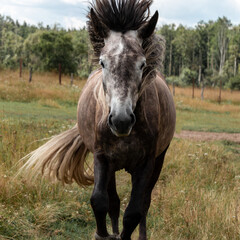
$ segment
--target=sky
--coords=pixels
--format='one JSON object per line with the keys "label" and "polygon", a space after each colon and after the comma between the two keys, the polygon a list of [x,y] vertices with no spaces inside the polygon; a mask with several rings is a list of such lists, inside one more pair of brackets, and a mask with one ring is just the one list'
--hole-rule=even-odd
{"label": "sky", "polygon": [[[82,28],[86,22],[86,16],[88,9],[88,0],[0,0],[0,15],[9,16],[15,20],[19,20],[20,24],[25,21],[29,24],[37,25],[38,23],[42,22],[44,26],[48,25],[52,26],[57,23],[63,27],[69,29],[75,28],[77,29]],[[234,24],[240,24],[240,0],[155,0],[151,8],[152,16],[157,9],[159,12],[160,17],[157,25],[159,25],[175,23],[177,25],[181,23],[186,26],[193,27],[201,20],[207,21],[212,20],[216,20],[220,17],[226,16]]]}

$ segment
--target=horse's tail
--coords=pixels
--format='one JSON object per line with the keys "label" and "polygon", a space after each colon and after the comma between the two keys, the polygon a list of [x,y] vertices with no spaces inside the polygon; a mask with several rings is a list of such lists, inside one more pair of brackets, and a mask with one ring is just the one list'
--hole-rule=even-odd
{"label": "horse's tail", "polygon": [[87,156],[89,152],[84,143],[79,133],[77,125],[76,124],[73,128],[53,137],[46,143],[23,158],[23,160],[28,159],[26,163],[21,167],[20,172],[24,172],[26,176],[32,178],[36,176],[41,172],[43,176],[54,178],[62,182],[67,184],[72,183],[74,179],[79,185],[89,185],[93,183],[93,176],[85,168],[85,164]]}

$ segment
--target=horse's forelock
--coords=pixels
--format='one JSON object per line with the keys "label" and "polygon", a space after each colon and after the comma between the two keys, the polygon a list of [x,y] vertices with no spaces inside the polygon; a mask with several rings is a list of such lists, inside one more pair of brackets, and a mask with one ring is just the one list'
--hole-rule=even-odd
{"label": "horse's forelock", "polygon": [[[91,7],[99,20],[102,24],[110,30],[124,33],[131,30],[137,30],[144,25],[147,21],[149,17],[149,9],[151,4],[153,0],[93,0]],[[92,43],[96,59],[93,59],[97,62],[100,55],[101,50],[104,45],[104,39],[96,31],[94,27],[94,23],[89,10],[88,19],[88,29],[91,42]]]}
{"label": "horse's forelock", "polygon": [[[149,8],[152,3],[152,0],[93,0],[92,7],[98,18],[103,24],[111,30],[124,33],[130,30],[136,30],[146,23],[149,17]],[[90,25],[91,23],[91,17],[90,20]]]}

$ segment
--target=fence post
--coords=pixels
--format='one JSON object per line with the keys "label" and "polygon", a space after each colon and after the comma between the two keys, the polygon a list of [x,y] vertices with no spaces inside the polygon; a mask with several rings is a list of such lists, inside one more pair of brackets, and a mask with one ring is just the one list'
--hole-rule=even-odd
{"label": "fence post", "polygon": [[201,96],[201,100],[204,100],[204,91],[205,87],[204,82],[204,78],[202,78],[202,83]]}
{"label": "fence post", "polygon": [[172,82],[172,86],[173,96],[175,96],[175,86],[174,82]]}
{"label": "fence post", "polygon": [[71,73],[71,87],[73,84],[73,73]]}
{"label": "fence post", "polygon": [[23,61],[21,57],[19,61],[20,70],[19,75],[21,79],[22,77],[22,65]]}
{"label": "fence post", "polygon": [[29,72],[29,83],[33,82],[32,81],[32,67],[30,67]]}
{"label": "fence post", "polygon": [[193,77],[192,84],[192,98],[194,98],[194,91],[195,83],[195,79]]}
{"label": "fence post", "polygon": [[61,63],[59,63],[59,83],[61,86]]}
{"label": "fence post", "polygon": [[222,84],[222,80],[220,80],[220,87],[219,92],[219,96],[218,101],[220,105],[221,102],[221,96]]}

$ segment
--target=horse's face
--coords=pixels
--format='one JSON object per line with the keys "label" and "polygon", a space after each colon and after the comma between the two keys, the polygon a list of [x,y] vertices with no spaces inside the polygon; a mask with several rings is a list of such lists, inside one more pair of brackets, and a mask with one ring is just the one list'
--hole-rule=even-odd
{"label": "horse's face", "polygon": [[130,31],[124,34],[111,31],[105,41],[105,46],[102,50],[100,58],[100,63],[102,67],[102,82],[107,104],[108,104],[110,111],[108,118],[108,123],[113,133],[117,136],[125,136],[130,134],[132,128],[136,121],[134,111],[138,98],[138,94],[141,86],[143,70],[146,64],[146,59],[142,47],[142,41],[138,36],[136,31]]}
{"label": "horse's face", "polygon": [[111,31],[100,21],[92,8],[91,10],[90,17],[93,23],[93,27],[95,31],[100,37],[104,39],[105,45],[101,50],[100,59],[100,63],[102,66],[102,82],[107,104],[108,104],[110,110],[108,118],[108,124],[112,132],[117,136],[128,136],[131,132],[132,128],[136,121],[134,110],[136,106],[142,81],[143,71],[146,65],[146,60],[142,46],[143,40],[151,36],[157,23],[158,17],[158,12],[156,12],[152,18],[144,25],[139,29],[135,31],[129,31],[125,33]]}

